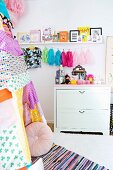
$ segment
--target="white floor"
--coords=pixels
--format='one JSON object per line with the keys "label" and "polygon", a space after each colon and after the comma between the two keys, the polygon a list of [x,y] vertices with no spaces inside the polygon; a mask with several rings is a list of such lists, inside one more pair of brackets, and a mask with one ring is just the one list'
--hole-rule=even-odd
{"label": "white floor", "polygon": [[103,166],[104,166],[110,170],[113,170],[113,136],[94,135],[90,135],[74,134],[55,133],[54,133],[54,143],[65,147],[69,150],[73,151],[95,162]]}

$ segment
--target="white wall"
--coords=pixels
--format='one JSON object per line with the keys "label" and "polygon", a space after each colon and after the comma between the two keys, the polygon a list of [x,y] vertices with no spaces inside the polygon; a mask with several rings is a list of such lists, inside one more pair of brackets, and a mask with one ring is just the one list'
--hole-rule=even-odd
{"label": "white wall", "polygon": [[[91,27],[102,27],[104,39],[102,44],[76,45],[52,45],[48,45],[48,47],[52,47],[62,49],[69,49],[73,50],[76,48],[88,48],[92,51],[93,57],[93,64],[85,66],[87,72],[96,75],[94,76],[99,76],[103,79],[105,79],[105,57],[106,49],[105,51],[106,43],[106,36],[113,35],[113,0],[84,0],[86,1],[80,0],[39,0],[25,0],[25,13],[20,20],[16,28],[16,32],[24,31],[28,31],[31,29],[42,29],[49,26],[57,30],[66,30],[75,29],[79,26],[85,26],[89,25]],[[52,67],[42,64],[42,68],[31,70],[30,71],[31,76],[38,94],[43,110],[48,121],[53,121],[53,90],[56,68],[57,67]],[[70,73],[73,69],[65,69],[66,73]],[[44,46],[40,45],[41,48],[44,48]]]}

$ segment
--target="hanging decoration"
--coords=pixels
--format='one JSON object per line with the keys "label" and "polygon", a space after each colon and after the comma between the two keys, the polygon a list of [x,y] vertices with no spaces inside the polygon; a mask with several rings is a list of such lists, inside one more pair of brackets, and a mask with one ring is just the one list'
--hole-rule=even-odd
{"label": "hanging decoration", "polygon": [[24,0],[4,0],[6,4],[6,6],[8,10],[9,14],[14,25],[17,23],[18,19],[24,12]]}
{"label": "hanging decoration", "polygon": [[54,51],[52,47],[50,50],[49,48],[48,55],[48,64],[52,66],[53,64],[54,66]]}
{"label": "hanging decoration", "polygon": [[48,49],[49,48],[45,47],[42,52],[42,62],[45,63],[49,64],[51,66],[58,66],[62,65],[64,67],[73,67],[78,65],[82,65],[93,64],[93,55],[90,49],[88,48],[84,48],[76,49],[73,51],[69,50],[65,51],[63,48],[63,51],[60,51],[58,48],[56,52],[55,49],[52,48]]}
{"label": "hanging decoration", "polygon": [[5,0],[6,5],[8,9],[9,10],[14,13],[20,16],[21,15],[23,14],[24,10],[24,0]]}
{"label": "hanging decoration", "polygon": [[61,51],[59,50],[57,50],[55,56],[55,64],[56,66],[60,66],[61,64]]}
{"label": "hanging decoration", "polygon": [[40,68],[41,66],[41,55],[42,53],[40,48],[36,47],[35,47],[32,49],[29,48],[23,49],[26,65],[27,63],[27,67],[28,69],[33,68]]}
{"label": "hanging decoration", "polygon": [[42,60],[44,63],[48,63],[48,49],[49,48],[45,47],[42,52]]}

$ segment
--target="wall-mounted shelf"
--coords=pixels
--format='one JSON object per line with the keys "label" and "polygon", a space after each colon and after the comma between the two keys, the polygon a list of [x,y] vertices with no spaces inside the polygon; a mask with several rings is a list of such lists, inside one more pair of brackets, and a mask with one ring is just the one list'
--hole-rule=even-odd
{"label": "wall-mounted shelf", "polygon": [[101,44],[104,42],[38,42],[40,43],[36,42],[38,43],[20,43],[20,45],[70,45],[81,44],[85,45],[86,44]]}

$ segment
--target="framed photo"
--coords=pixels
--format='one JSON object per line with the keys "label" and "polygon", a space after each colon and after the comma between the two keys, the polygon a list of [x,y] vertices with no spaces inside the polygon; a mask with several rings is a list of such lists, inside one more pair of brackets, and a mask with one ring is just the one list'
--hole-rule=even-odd
{"label": "framed photo", "polygon": [[70,34],[69,39],[70,37],[70,42],[78,42],[78,37],[80,33],[80,31],[78,30],[70,30]]}
{"label": "framed photo", "polygon": [[102,28],[100,27],[96,28],[90,28],[90,34],[92,38],[92,42],[102,42]]}

